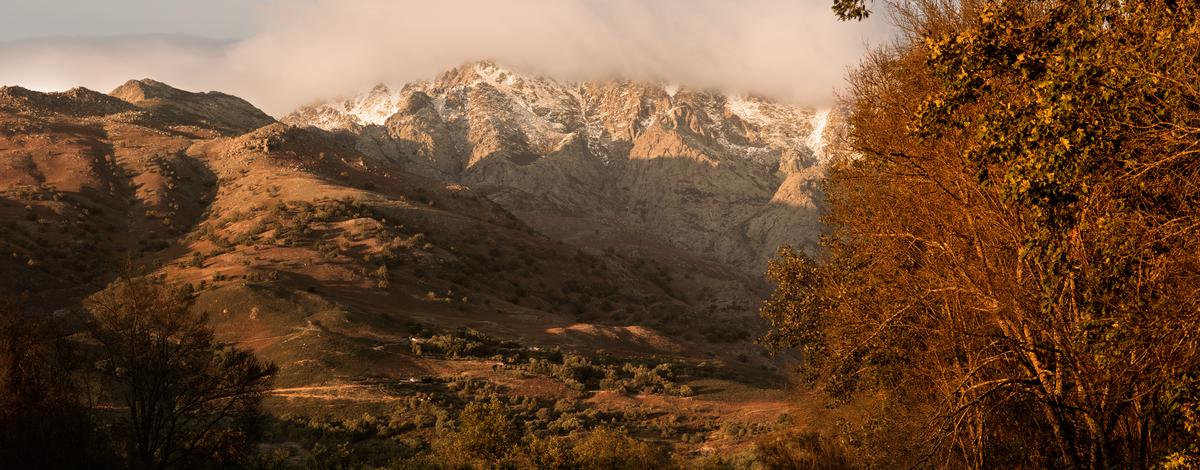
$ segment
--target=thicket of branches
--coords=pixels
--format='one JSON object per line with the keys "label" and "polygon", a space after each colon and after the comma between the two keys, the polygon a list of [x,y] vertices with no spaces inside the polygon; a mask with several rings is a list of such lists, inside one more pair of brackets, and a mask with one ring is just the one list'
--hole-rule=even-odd
{"label": "thicket of branches", "polygon": [[763,341],[776,348],[798,347],[806,354],[805,372],[814,384],[838,399],[869,396],[876,427],[860,445],[864,461],[969,467],[1182,468],[1199,465],[1200,419],[1200,216],[1200,6],[1191,1],[1124,2],[1112,0],[1002,1],[915,0],[894,6],[902,37],[895,46],[873,53],[851,77],[849,153],[831,169],[826,189],[831,208],[827,255],[815,261],[785,249],[767,273],[779,286],[761,312],[775,327]]}
{"label": "thicket of branches", "polygon": [[123,445],[118,450],[130,467],[141,469],[219,467],[244,465],[256,456],[255,442],[262,417],[261,404],[277,368],[273,365],[260,362],[251,352],[216,341],[203,313],[190,309],[190,293],[179,288],[139,277],[125,277],[86,300],[85,305],[91,314],[90,339],[99,345],[97,370],[110,402],[123,411],[114,428]]}
{"label": "thicket of branches", "polygon": [[[83,364],[75,346],[66,338],[67,332],[49,318],[22,310],[14,299],[8,297],[0,306],[0,462],[15,468],[79,468],[94,464],[103,465],[103,452],[92,452],[96,448],[105,446],[106,442],[94,430],[94,423],[90,415],[85,383],[80,373]],[[65,442],[73,443],[70,453],[62,451]]]}
{"label": "thicket of branches", "polygon": [[256,435],[261,418],[261,402],[276,370],[273,365],[260,362],[250,352],[216,341],[203,313],[190,309],[190,294],[173,286],[142,277],[126,276],[86,300],[87,316],[48,315],[23,309],[15,303],[0,308],[0,461],[15,468],[132,468],[139,469],[243,467],[257,460]]}

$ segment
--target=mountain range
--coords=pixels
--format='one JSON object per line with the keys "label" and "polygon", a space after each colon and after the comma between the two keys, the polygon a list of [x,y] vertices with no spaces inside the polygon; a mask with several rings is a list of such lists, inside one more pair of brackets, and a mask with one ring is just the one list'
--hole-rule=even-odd
{"label": "mountain range", "polygon": [[[671,379],[689,386],[688,397],[656,398],[653,407],[712,426],[716,419],[752,422],[788,409],[778,394],[751,406],[723,396],[721,390],[773,390],[781,379],[778,360],[764,357],[751,340],[762,331],[755,311],[767,288],[760,275],[768,258],[784,243],[814,251],[820,234],[820,179],[833,142],[844,129],[836,112],[665,84],[622,81],[571,82],[519,74],[489,61],[456,67],[431,81],[371,89],[362,95],[305,106],[277,120],[242,99],[218,92],[192,93],[149,79],[129,81],[107,94],[80,88],[49,94],[16,87],[0,87],[0,273],[0,291],[26,296],[30,304],[63,315],[79,310],[79,300],[104,287],[124,264],[193,289],[195,307],[208,313],[219,337],[248,347],[279,366],[277,406],[310,409],[309,404],[391,400],[412,386],[444,390],[446,377],[475,377],[519,395],[580,399],[597,408],[634,406],[598,382],[542,373],[514,376],[503,371],[513,359],[553,350],[584,354],[598,365],[628,361],[675,364],[682,369]],[[612,380],[634,369],[611,369]]]}
{"label": "mountain range", "polygon": [[382,84],[360,96],[303,107],[281,119],[286,124],[314,127],[347,135],[364,154],[431,178],[463,184],[480,191],[540,231],[587,246],[623,236],[605,230],[598,237],[591,233],[597,226],[646,235],[751,273],[759,272],[780,245],[789,244],[813,250],[819,237],[820,179],[826,140],[839,126],[829,126],[830,111],[793,106],[763,99],[661,84],[618,81],[577,83],[521,75],[489,62],[476,62],[451,70],[431,81],[408,84],[395,91]]}

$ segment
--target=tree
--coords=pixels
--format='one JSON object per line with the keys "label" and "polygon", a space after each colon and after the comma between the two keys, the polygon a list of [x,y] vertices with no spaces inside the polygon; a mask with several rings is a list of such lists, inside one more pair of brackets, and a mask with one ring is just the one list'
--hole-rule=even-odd
{"label": "tree", "polygon": [[125,456],[131,467],[140,469],[189,468],[206,465],[230,465],[249,456],[260,414],[261,402],[277,367],[260,362],[249,352],[214,340],[205,315],[189,309],[190,299],[184,290],[145,278],[123,277],[84,302],[93,319],[90,332],[100,347],[103,359],[97,364],[117,402],[124,407],[122,435],[126,443]]}
{"label": "tree", "polygon": [[615,470],[657,468],[664,468],[667,464],[667,459],[662,451],[647,443],[634,438],[623,431],[605,427],[601,427],[594,430],[576,443],[573,450],[575,455],[575,464],[579,469],[594,470],[608,469]]}
{"label": "tree", "polygon": [[522,437],[516,425],[508,417],[505,405],[493,397],[487,401],[476,401],[468,404],[459,415],[459,430],[444,437],[435,444],[440,457],[453,467],[492,467],[499,466],[512,458]]}
{"label": "tree", "polygon": [[33,313],[10,301],[0,303],[0,462],[15,468],[56,468],[103,467],[104,446],[92,431],[92,423],[88,405],[83,398],[83,389],[80,371],[81,357],[76,347],[67,340],[65,331],[48,316]]}
{"label": "tree", "polygon": [[833,10],[840,20],[856,20],[860,21],[869,17],[872,12],[867,6],[867,0],[834,0],[833,5]]}
{"label": "tree", "polygon": [[767,273],[779,286],[762,311],[775,328],[763,341],[775,347],[801,347],[808,377],[836,399],[873,395],[894,436],[908,436],[885,458],[977,468],[988,466],[1106,468],[1196,464],[1196,416],[1200,362],[1200,185],[1200,86],[1200,7],[1193,2],[1089,0],[948,2],[923,0],[900,6],[895,15],[905,36],[897,46],[872,53],[851,77],[849,153],[830,170],[826,186],[833,234],[824,241],[829,251],[817,261],[785,251]]}

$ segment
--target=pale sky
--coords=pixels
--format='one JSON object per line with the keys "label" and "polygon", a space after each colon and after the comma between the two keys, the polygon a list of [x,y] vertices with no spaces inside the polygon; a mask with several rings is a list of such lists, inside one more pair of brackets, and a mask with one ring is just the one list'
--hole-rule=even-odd
{"label": "pale sky", "polygon": [[176,34],[200,36],[218,39],[239,39],[253,34],[262,22],[262,8],[270,0],[0,0],[0,41],[51,36],[107,36],[139,34]]}
{"label": "pale sky", "polygon": [[362,92],[379,83],[398,85],[432,76],[469,60],[490,59],[519,71],[570,79],[622,78],[676,82],[685,85],[757,94],[814,106],[828,105],[850,69],[870,46],[883,44],[893,35],[882,13],[865,22],[837,22],[830,8],[831,0],[129,0],[0,0],[0,85],[18,85],[47,92],[82,86],[106,92],[129,79],[152,78],[187,90],[218,90],[243,97],[278,117],[305,103]]}

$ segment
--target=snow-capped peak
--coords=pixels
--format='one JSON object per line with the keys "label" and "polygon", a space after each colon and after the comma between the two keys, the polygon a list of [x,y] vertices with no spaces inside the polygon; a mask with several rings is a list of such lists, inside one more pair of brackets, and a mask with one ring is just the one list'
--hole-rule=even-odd
{"label": "snow-capped peak", "polygon": [[474,64],[474,71],[480,78],[494,85],[510,85],[514,84],[517,78],[515,74],[508,70],[503,68],[492,62],[482,61]]}
{"label": "snow-capped peak", "polygon": [[303,107],[283,119],[284,122],[300,125],[308,125],[327,130],[343,129],[355,126],[383,125],[387,119],[397,112],[402,102],[402,95],[383,84],[378,84],[368,92],[344,100],[327,102]]}
{"label": "snow-capped peak", "polygon": [[343,105],[346,114],[354,117],[360,125],[382,125],[387,119],[398,111],[401,103],[401,95],[396,92],[392,92],[386,85],[380,84],[367,93],[345,101]]}
{"label": "snow-capped peak", "polygon": [[[552,153],[572,133],[582,133],[588,141],[588,150],[606,163],[628,151],[619,141],[631,142],[657,122],[689,121],[682,128],[706,138],[707,150],[721,158],[735,158],[768,167],[778,164],[783,152],[811,153],[818,162],[824,163],[825,143],[823,137],[829,118],[829,110],[815,110],[758,97],[702,91],[683,92],[678,83],[570,82],[518,73],[487,61],[464,64],[431,81],[412,83],[397,91],[382,85],[354,98],[306,107],[284,118],[284,122],[297,125],[311,125],[329,130],[346,129],[357,132],[356,127],[386,124],[418,92],[427,95],[436,112],[435,120],[455,128],[489,127],[529,146],[534,153]],[[664,101],[659,93],[642,94],[656,87],[671,98]],[[726,127],[725,121],[735,115],[737,123]],[[404,114],[396,122],[407,122]]]}

